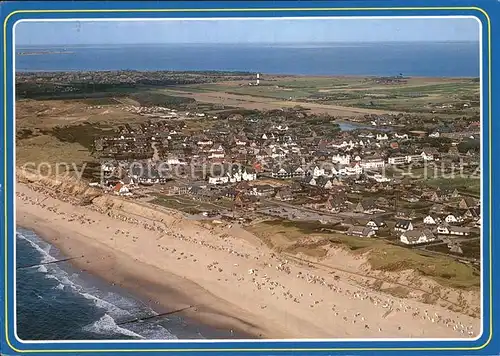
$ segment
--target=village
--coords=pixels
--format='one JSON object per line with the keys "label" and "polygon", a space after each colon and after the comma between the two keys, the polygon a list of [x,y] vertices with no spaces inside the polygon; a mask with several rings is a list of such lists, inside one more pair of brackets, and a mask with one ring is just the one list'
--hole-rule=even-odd
{"label": "village", "polygon": [[480,162],[479,147],[470,143],[479,139],[479,126],[477,122],[467,124],[457,119],[456,128],[438,123],[424,131],[410,131],[398,126],[391,126],[387,117],[366,116],[363,124],[352,120],[346,125],[327,116],[312,115],[299,108],[271,111],[259,117],[236,114],[222,120],[211,114],[184,111],[162,107],[129,107],[123,109],[142,115],[145,122],[120,125],[113,134],[95,137],[94,153],[100,162],[99,175],[90,184],[107,192],[131,199],[143,199],[187,213],[190,218],[244,224],[271,219],[300,222],[314,222],[328,230],[360,238],[382,238],[400,245],[448,254],[477,265],[480,257],[463,250],[463,245],[479,244],[481,220],[479,193]]}

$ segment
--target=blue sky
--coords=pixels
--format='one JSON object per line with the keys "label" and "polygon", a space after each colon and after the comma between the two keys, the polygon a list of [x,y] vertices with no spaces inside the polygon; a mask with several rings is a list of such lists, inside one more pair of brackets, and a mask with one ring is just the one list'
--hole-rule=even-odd
{"label": "blue sky", "polygon": [[401,41],[477,41],[479,37],[479,23],[472,18],[378,19],[363,19],[259,20],[220,20],[128,21],[22,22],[16,26],[16,42],[17,46],[36,45],[74,45],[107,44],[196,43],[295,43]]}

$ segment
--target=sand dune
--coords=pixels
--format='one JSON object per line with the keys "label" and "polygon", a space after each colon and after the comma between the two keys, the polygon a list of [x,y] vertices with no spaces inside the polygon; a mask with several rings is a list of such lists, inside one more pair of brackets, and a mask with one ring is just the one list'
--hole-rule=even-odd
{"label": "sand dune", "polygon": [[[191,306],[183,315],[218,327],[229,328],[262,338],[466,338],[479,336],[480,320],[434,305],[426,304],[410,299],[402,299],[358,285],[350,278],[288,259],[269,250],[253,236],[241,236],[239,227],[214,227],[207,223],[188,221],[181,214],[163,209],[154,209],[147,205],[103,196],[95,198],[91,205],[79,206],[47,194],[42,185],[30,183],[17,183],[17,224],[33,230],[58,247],[69,257],[84,255],[74,262],[77,266],[124,287],[150,302],[155,309],[168,310]],[[331,257],[339,264],[351,265],[359,263],[343,252]]]}

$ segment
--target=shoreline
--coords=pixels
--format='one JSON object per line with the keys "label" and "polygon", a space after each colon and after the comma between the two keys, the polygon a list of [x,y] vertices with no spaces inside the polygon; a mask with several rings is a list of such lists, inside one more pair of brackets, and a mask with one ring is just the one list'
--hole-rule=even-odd
{"label": "shoreline", "polygon": [[[175,313],[176,310],[180,310],[187,307],[186,302],[190,298],[171,287],[170,283],[175,284],[180,282],[179,277],[174,275],[168,275],[162,270],[162,275],[166,282],[154,286],[157,291],[153,293],[141,292],[141,287],[146,285],[150,287],[154,282],[148,280],[136,271],[124,271],[111,266],[118,264],[128,257],[100,246],[91,245],[87,246],[82,241],[74,240],[71,247],[61,243],[61,239],[64,234],[38,222],[32,223],[38,219],[25,213],[17,222],[17,226],[34,232],[39,238],[57,248],[60,256],[65,258],[78,257],[75,259],[67,262],[78,272],[87,274],[123,296],[139,300],[158,314],[175,312],[171,315],[180,317],[190,328],[198,326],[208,333],[202,335],[207,338],[256,339],[259,335],[253,335],[243,328],[237,330],[237,326],[225,327],[222,320],[216,321],[217,315],[212,316],[214,320],[209,320],[209,316],[195,317],[186,315],[183,311]],[[158,272],[151,266],[140,266],[141,272],[154,274]],[[103,265],[93,264],[97,260],[103,258],[114,258]],[[93,257],[78,258],[79,253],[95,253]],[[159,297],[160,292],[164,297]]]}
{"label": "shoreline", "polygon": [[[474,338],[480,330],[480,319],[450,310],[440,303],[426,304],[421,301],[421,292],[414,290],[405,298],[396,297],[379,290],[371,289],[365,282],[353,280],[352,275],[342,272],[343,268],[361,268],[364,262],[341,249],[333,248],[323,262],[340,268],[334,273],[278,255],[260,243],[255,236],[238,226],[219,227],[206,223],[189,221],[176,212],[109,196],[100,196],[89,206],[73,205],[66,199],[61,200],[48,191],[47,182],[41,185],[17,183],[17,224],[30,229],[56,246],[68,257],[84,255],[83,259],[74,261],[78,267],[132,291],[144,301],[150,300],[159,309],[169,311],[195,305],[197,309],[187,310],[179,315],[216,328],[232,329],[255,338],[275,339],[386,338]],[[475,298],[475,292],[466,298]]]}
{"label": "shoreline", "polygon": [[19,52],[15,54],[18,56],[33,56],[44,55],[63,54],[75,54],[75,52],[65,51],[48,51],[44,52],[43,51],[39,52]]}
{"label": "shoreline", "polygon": [[[207,70],[178,70],[160,69],[138,70],[131,70],[126,68],[116,69],[26,69],[16,68],[16,72],[27,74],[52,73],[101,73],[118,72],[151,73],[176,73],[199,74],[197,75],[224,73],[230,79],[231,76],[254,76],[256,72],[250,72],[246,73],[241,71]],[[352,78],[356,79],[369,78],[397,78],[397,76],[389,74],[328,74],[312,74],[290,73],[275,73],[259,72],[261,75],[273,77],[289,78],[335,78],[344,79]],[[479,79],[479,76],[440,76],[418,75],[408,75],[401,79],[416,79],[423,80],[427,79],[446,80],[466,80]],[[62,52],[60,53],[46,53],[49,54],[76,54],[73,52]],[[44,55],[44,54],[35,54],[17,55],[21,57],[25,56]]]}

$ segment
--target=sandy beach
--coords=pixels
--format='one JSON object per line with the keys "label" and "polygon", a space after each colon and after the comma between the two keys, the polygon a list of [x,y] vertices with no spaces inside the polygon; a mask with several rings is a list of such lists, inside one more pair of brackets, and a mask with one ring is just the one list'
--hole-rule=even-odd
{"label": "sandy beach", "polygon": [[[277,254],[260,243],[258,238],[238,226],[215,226],[205,222],[189,221],[179,213],[117,198],[103,196],[95,198],[91,205],[82,206],[61,200],[43,189],[43,184],[18,183],[16,187],[16,225],[35,231],[41,237],[56,246],[68,257],[82,257],[71,261],[75,266],[131,291],[151,304],[158,311],[168,311],[189,307],[180,315],[216,327],[230,329],[259,338],[476,338],[480,332],[480,319],[450,310],[442,305],[426,304],[411,298],[399,298],[358,284],[346,275],[325,270]],[[340,268],[353,268],[361,262],[340,251],[331,251],[329,259]]]}

